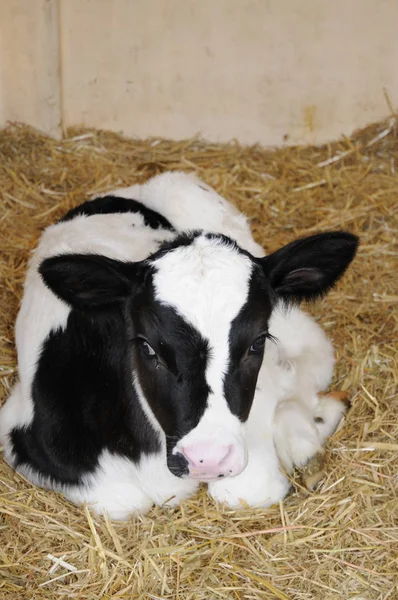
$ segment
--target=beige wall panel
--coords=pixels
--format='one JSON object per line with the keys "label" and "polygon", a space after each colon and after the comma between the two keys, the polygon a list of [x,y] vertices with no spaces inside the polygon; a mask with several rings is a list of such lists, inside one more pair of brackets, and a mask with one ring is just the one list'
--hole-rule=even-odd
{"label": "beige wall panel", "polygon": [[385,86],[393,103],[398,107],[398,2],[394,0],[219,0],[61,0],[64,107],[65,125],[77,124],[121,130],[130,135],[182,138],[199,132],[210,140],[227,140],[236,137],[243,142],[260,142],[273,145],[288,142],[320,142],[334,138],[389,114],[383,91]]}
{"label": "beige wall panel", "polygon": [[7,121],[22,121],[55,136],[60,135],[60,121],[61,115],[59,81],[58,0],[0,0],[0,126],[4,126]]}
{"label": "beige wall panel", "polygon": [[[52,134],[58,134],[61,113],[66,125],[77,124],[121,130],[130,135],[182,138],[199,132],[211,140],[226,140],[236,137],[245,142],[259,141],[265,144],[324,141],[385,116],[389,111],[382,91],[385,87],[394,106],[398,108],[398,0],[237,0],[0,0],[0,126],[8,120],[24,121]],[[61,11],[62,93],[60,97],[58,21],[58,3]]]}

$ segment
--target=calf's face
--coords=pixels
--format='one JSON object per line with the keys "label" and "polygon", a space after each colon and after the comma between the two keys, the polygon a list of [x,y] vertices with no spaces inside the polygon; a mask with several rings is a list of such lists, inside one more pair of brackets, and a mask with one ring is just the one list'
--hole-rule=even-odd
{"label": "calf's face", "polygon": [[66,255],[49,258],[42,262],[40,271],[45,283],[60,297],[79,309],[90,311],[121,303],[131,345],[131,361],[134,385],[147,416],[165,433],[168,469],[174,474],[206,481],[221,477],[238,475],[244,468],[247,460],[244,436],[244,424],[249,415],[268,334],[268,323],[273,307],[278,300],[289,302],[313,298],[327,291],[344,271],[354,256],[357,244],[355,237],[345,233],[322,234],[294,242],[264,259],[256,259],[236,246],[234,242],[222,236],[198,232],[179,238],[142,263],[125,263],[98,256]]}
{"label": "calf's face", "polygon": [[247,419],[253,399],[258,372],[261,364],[272,302],[272,293],[260,266],[228,240],[221,238],[209,238],[202,234],[192,238],[191,243],[161,254],[151,261],[151,273],[141,294],[136,296],[129,312],[136,342],[134,358],[141,394],[166,435],[168,468],[176,475],[185,475],[203,480],[235,475],[242,471],[246,463],[243,422]]}

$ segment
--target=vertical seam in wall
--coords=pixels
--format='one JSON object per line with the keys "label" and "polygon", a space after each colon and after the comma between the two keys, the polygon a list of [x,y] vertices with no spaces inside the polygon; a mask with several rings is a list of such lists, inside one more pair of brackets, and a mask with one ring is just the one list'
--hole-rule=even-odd
{"label": "vertical seam in wall", "polygon": [[63,38],[62,31],[63,33],[62,4],[62,0],[57,0],[57,25],[58,47],[58,74],[59,100],[60,126],[62,137],[66,137],[65,121],[64,106],[64,82],[63,77],[64,73],[63,68]]}
{"label": "vertical seam in wall", "polygon": [[4,67],[4,53],[3,51],[4,37],[2,29],[2,19],[0,19],[0,128],[5,127],[7,123],[4,123],[4,116],[5,112],[4,105],[4,75],[3,71]]}

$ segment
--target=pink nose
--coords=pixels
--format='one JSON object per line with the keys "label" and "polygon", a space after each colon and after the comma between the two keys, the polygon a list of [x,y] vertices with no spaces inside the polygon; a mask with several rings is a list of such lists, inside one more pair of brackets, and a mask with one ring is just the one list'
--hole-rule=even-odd
{"label": "pink nose", "polygon": [[238,449],[233,445],[221,445],[214,443],[205,441],[184,448],[180,450],[188,461],[189,476],[196,479],[206,480],[210,480],[227,476],[232,476],[236,475],[242,471],[244,466]]}

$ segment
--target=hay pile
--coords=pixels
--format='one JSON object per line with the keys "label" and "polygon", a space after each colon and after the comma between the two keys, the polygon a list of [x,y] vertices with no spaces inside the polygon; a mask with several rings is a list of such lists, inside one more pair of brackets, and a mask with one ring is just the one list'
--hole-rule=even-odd
{"label": "hay pile", "polygon": [[127,524],[112,524],[70,504],[56,494],[34,488],[10,470],[0,456],[0,598],[6,600],[57,599],[140,599],[167,600],[266,599],[303,600],[322,599],[393,600],[398,598],[398,418],[396,334],[397,273],[398,143],[396,120],[392,118],[345,140],[323,147],[283,148],[272,152],[258,147],[208,144],[195,139],[178,143],[161,140],[133,141],[108,132],[74,130],[60,143],[22,126],[11,126],[0,133],[0,245],[2,250],[0,292],[0,403],[5,399],[16,376],[13,326],[21,293],[27,258],[43,228],[90,194],[145,180],[150,176],[166,169],[192,170],[250,215],[257,240],[269,251],[301,235],[320,230],[345,228],[361,236],[362,243],[357,260],[334,292],[312,309],[335,342],[338,358],[334,388],[351,391],[354,405],[345,424],[327,446],[327,476],[313,494],[297,488],[296,493],[272,509],[235,512],[216,507],[203,491],[176,510],[154,509],[147,517],[131,519]]}

